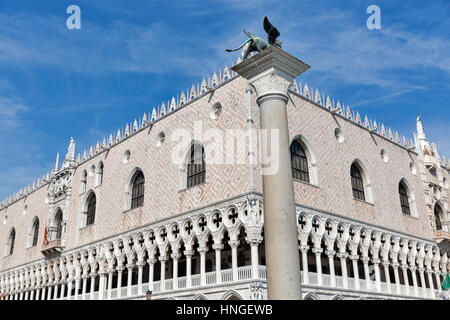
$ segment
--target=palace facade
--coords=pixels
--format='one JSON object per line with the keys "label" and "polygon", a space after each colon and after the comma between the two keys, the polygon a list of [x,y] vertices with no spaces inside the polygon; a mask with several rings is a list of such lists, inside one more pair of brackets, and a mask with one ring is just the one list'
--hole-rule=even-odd
{"label": "palace facade", "polygon": [[[267,299],[261,167],[252,145],[258,145],[259,112],[254,92],[246,80],[227,68],[189,89],[101,140],[94,146],[75,156],[75,142],[72,138],[61,166],[58,155],[54,171],[0,203],[0,242],[3,252],[0,262],[0,299],[31,300],[66,299],[145,299],[146,290],[152,290],[152,299]],[[413,139],[407,139],[380,123],[361,116],[358,112],[304,84],[293,82],[290,89],[287,109],[301,272],[302,286],[303,299],[437,299],[442,295],[441,284],[450,267],[448,259],[450,234],[449,195],[449,162],[438,154],[437,147],[427,140],[420,117]],[[227,138],[234,131],[233,150],[242,151],[245,161],[237,161],[234,153],[218,148],[209,153],[213,140],[201,134],[209,130]],[[180,131],[192,136],[183,142],[176,138]],[[209,161],[220,152],[228,161]],[[173,150],[180,150],[180,161],[174,159]],[[245,132],[249,137],[240,140]]]}

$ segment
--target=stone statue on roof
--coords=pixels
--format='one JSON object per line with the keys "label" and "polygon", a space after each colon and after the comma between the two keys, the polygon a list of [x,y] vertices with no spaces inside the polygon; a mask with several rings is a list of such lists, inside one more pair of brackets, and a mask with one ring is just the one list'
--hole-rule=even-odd
{"label": "stone statue on roof", "polygon": [[244,29],[243,32],[250,38],[241,45],[241,46],[235,49],[226,49],[227,52],[231,52],[239,50],[243,47],[242,60],[246,60],[249,54],[256,51],[259,52],[271,46],[276,46],[280,48],[282,43],[276,38],[280,36],[280,33],[277,28],[276,28],[271,24],[266,16],[263,21],[263,27],[267,34],[267,41],[266,41],[259,37],[251,33]]}

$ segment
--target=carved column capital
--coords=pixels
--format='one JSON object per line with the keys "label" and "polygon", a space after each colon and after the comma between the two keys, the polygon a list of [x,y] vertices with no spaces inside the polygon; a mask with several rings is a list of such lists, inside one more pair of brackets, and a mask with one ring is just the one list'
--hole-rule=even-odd
{"label": "carved column capital", "polygon": [[212,245],[212,248],[215,250],[222,250],[224,247],[225,246],[221,243],[216,244],[216,243]]}
{"label": "carved column capital", "polygon": [[151,259],[147,259],[147,263],[150,265],[152,265],[156,264],[158,260],[155,258],[149,258]]}
{"label": "carved column capital", "polygon": [[351,260],[358,260],[359,259],[359,255],[350,255],[349,258]]}
{"label": "carved column capital", "polygon": [[239,246],[240,242],[239,240],[231,240],[228,242],[231,248],[237,248]]}
{"label": "carved column capital", "polygon": [[321,248],[313,248],[312,251],[316,256],[321,254],[323,251],[323,249]]}

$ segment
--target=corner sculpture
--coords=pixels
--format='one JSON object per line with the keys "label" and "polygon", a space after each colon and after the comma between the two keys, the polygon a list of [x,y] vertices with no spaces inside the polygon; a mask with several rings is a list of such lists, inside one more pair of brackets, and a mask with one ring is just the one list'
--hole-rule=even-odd
{"label": "corner sculpture", "polygon": [[267,42],[261,38],[251,33],[244,29],[243,32],[250,38],[246,41],[239,47],[235,49],[226,49],[227,52],[231,52],[239,50],[244,47],[242,61],[246,60],[248,56],[251,52],[257,51],[258,53],[267,48],[271,46],[276,46],[281,48],[282,42],[275,39],[280,36],[280,31],[271,24],[266,16],[263,21],[263,27],[267,34]]}

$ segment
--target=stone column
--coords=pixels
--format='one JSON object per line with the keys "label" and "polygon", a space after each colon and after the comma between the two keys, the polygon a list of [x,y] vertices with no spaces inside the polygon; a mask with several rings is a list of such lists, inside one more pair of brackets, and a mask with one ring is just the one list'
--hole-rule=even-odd
{"label": "stone column", "polygon": [[440,274],[440,272],[441,271],[437,270],[435,272],[435,277],[437,285],[438,288],[437,288],[439,295],[442,291],[441,286],[440,276],[439,278]]}
{"label": "stone column", "polygon": [[318,285],[321,286],[323,285],[322,269],[321,262],[321,258],[322,248],[313,248],[312,250],[315,255],[316,260],[317,276],[318,281]]}
{"label": "stone column", "polygon": [[370,275],[369,270],[368,263],[370,260],[370,258],[366,256],[367,257],[363,257],[364,273],[365,274],[366,288],[367,290],[371,290],[371,286]]}
{"label": "stone column", "polygon": [[82,300],[85,300],[86,296],[87,285],[87,281],[88,275],[87,274],[83,274],[82,277]]}
{"label": "stone column", "polygon": [[383,264],[384,273],[385,273],[386,282],[388,293],[392,293],[390,277],[389,270],[389,261],[383,260],[382,264]]}
{"label": "stone column", "polygon": [[401,267],[402,268],[404,281],[405,281],[406,293],[408,295],[410,294],[409,287],[409,281],[407,273],[407,268],[408,268],[406,264],[402,264]]}
{"label": "stone column", "polygon": [[[65,289],[65,285],[66,285],[64,281],[61,285],[60,299],[62,300],[64,297]],[[69,301],[71,289],[71,284],[70,280],[66,280],[69,281],[68,284],[68,290],[67,297],[66,297]]]}
{"label": "stone column", "polygon": [[[425,281],[424,272],[425,269],[422,267],[420,267],[419,270],[419,272],[421,283],[422,292],[425,293],[426,291],[426,285]],[[424,293],[424,297],[426,296]]]}
{"label": "stone column", "polygon": [[252,279],[258,279],[259,277],[259,268],[258,270],[259,264],[258,249],[261,239],[252,239],[250,240],[251,252],[251,257],[252,275]]}
{"label": "stone column", "polygon": [[46,288],[45,283],[43,283],[41,293],[41,300],[45,300],[46,296]]}
{"label": "stone column", "polygon": [[130,263],[131,264],[127,264],[128,273],[127,282],[127,297],[130,297],[132,294],[132,274],[134,266],[134,264]]}
{"label": "stone column", "polygon": [[94,300],[95,299],[94,295],[95,285],[96,273],[91,272],[91,276],[90,291],[90,300]]}
{"label": "stone column", "polygon": [[[113,282],[114,268],[110,268],[108,271],[108,282],[107,295],[107,299],[110,300],[112,299],[112,286]],[[117,294],[116,295],[117,297]]]}
{"label": "stone column", "polygon": [[156,262],[157,264],[157,259],[153,258],[154,259],[148,259],[147,261],[149,265],[149,279],[148,290],[153,291],[154,289],[154,284],[153,286],[154,278],[154,266]]}
{"label": "stone column", "polygon": [[206,284],[205,267],[205,256],[208,249],[207,247],[200,247],[196,250],[200,253],[200,285],[203,286]]}
{"label": "stone column", "polygon": [[[268,299],[275,299],[302,300],[297,231],[291,166],[290,147],[286,106],[288,101],[287,93],[290,85],[297,76],[307,70],[309,66],[275,46],[271,46],[260,53],[240,63],[231,69],[248,80],[255,88],[258,96],[257,103],[260,108],[261,129],[266,130],[270,139],[264,139],[265,132],[262,133],[262,145],[264,212],[265,244],[267,272]],[[273,142],[271,136],[276,137]]]}
{"label": "stone column", "polygon": [[181,255],[178,253],[172,253],[171,256],[173,263],[173,278],[172,276],[173,281],[172,288],[175,289],[173,290],[178,289],[178,261]]}
{"label": "stone column", "polygon": [[144,264],[145,266],[145,261],[139,261],[137,262],[138,270],[138,295],[140,295],[143,293],[142,286],[143,270]]}
{"label": "stone column", "polygon": [[303,276],[302,283],[305,284],[309,284],[309,278],[308,263],[307,254],[309,247],[308,245],[302,245],[298,248],[300,248],[302,255],[302,262]]}
{"label": "stone column", "polygon": [[41,289],[39,285],[36,289],[36,291],[35,295],[34,300],[39,300],[40,296],[40,291]]}
{"label": "stone column", "polygon": [[160,279],[160,291],[165,291],[165,268],[166,262],[168,258],[165,256],[161,256],[160,255],[159,260],[161,264]]}
{"label": "stone column", "polygon": [[118,276],[117,279],[117,295],[116,295],[119,299],[122,295],[122,277],[124,268],[121,264],[120,266],[117,266],[116,268]]}
{"label": "stone column", "polygon": [[99,288],[99,294],[98,298],[101,300],[104,300],[105,298],[105,291],[107,276],[106,270],[102,270],[104,271],[99,272],[100,279]]}
{"label": "stone column", "polygon": [[394,275],[396,286],[396,293],[400,295],[401,294],[400,283],[398,269],[399,265],[398,263],[394,263],[392,264],[394,271]]}
{"label": "stone column", "polygon": [[334,266],[334,259],[335,251],[331,250],[327,250],[326,253],[328,257],[329,261],[330,275],[330,279],[331,285],[332,287],[336,287],[335,269]]}
{"label": "stone column", "polygon": [[432,278],[432,271],[433,270],[429,269],[427,271],[428,280],[430,288],[430,297],[433,298],[435,297],[434,292],[435,289],[434,284]]}
{"label": "stone column", "polygon": [[372,261],[374,265],[375,274],[376,288],[378,292],[381,292],[381,282],[379,266],[380,260],[378,259],[372,259]]}
{"label": "stone column", "polygon": [[412,276],[413,282],[414,292],[415,296],[419,296],[418,287],[416,271],[416,267],[415,266],[411,266],[410,268]]}
{"label": "stone column", "polygon": [[191,271],[192,270],[191,265],[192,251],[190,250],[185,250],[184,255],[185,253],[186,259],[186,286],[187,288],[191,287],[192,284]]}
{"label": "stone column", "polygon": [[220,243],[218,244],[213,244],[213,248],[215,251],[215,263],[216,279],[216,283],[219,284],[222,282],[221,275],[221,250],[223,249],[223,245]]}
{"label": "stone column", "polygon": [[238,279],[238,274],[237,267],[238,269],[237,262],[237,249],[239,245],[240,241],[238,240],[231,240],[230,239],[229,244],[232,250],[232,273],[233,281],[237,281]]}
{"label": "stone column", "polygon": [[358,262],[359,256],[357,255],[351,255],[349,258],[351,259],[352,263],[353,272],[354,276],[355,290],[360,290],[359,275]]}
{"label": "stone column", "polygon": [[348,277],[347,268],[347,264],[346,260],[348,256],[348,253],[342,252],[344,253],[339,253],[337,254],[340,259],[341,265],[342,274],[343,280],[343,286],[346,290],[348,287]]}

